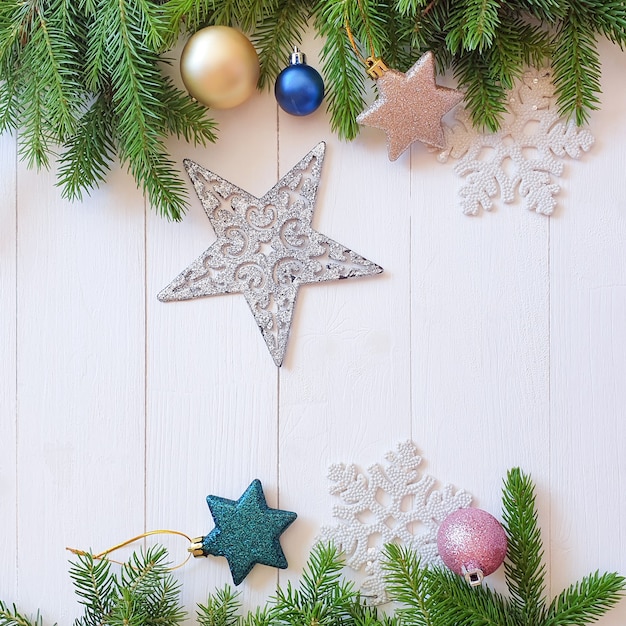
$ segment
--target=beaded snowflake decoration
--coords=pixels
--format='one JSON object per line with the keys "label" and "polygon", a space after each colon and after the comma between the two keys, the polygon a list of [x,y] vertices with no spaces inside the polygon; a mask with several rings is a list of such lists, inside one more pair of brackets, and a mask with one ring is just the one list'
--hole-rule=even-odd
{"label": "beaded snowflake decoration", "polygon": [[594,139],[589,130],[578,128],[573,121],[566,121],[559,116],[550,69],[526,71],[519,84],[509,95],[509,112],[499,132],[482,134],[473,127],[467,109],[459,108],[455,114],[456,124],[444,127],[446,149],[438,154],[438,160],[444,164],[451,157],[459,160],[453,169],[466,181],[459,191],[463,212],[468,215],[477,215],[481,208],[489,212],[493,207],[493,199],[498,193],[503,203],[513,203],[517,190],[524,201],[526,208],[547,216],[552,214],[557,204],[555,196],[561,189],[554,179],[562,175],[565,157],[578,158],[593,145]]}
{"label": "beaded snowflake decoration", "polygon": [[346,565],[355,570],[365,570],[365,577],[361,585],[363,594],[372,604],[381,604],[388,600],[385,588],[381,559],[383,545],[393,542],[409,546],[419,554],[422,564],[441,564],[437,549],[437,531],[442,521],[453,511],[469,506],[472,497],[463,490],[455,491],[451,484],[435,491],[435,479],[418,471],[422,460],[413,441],[407,441],[398,445],[395,452],[386,453],[386,466],[377,463],[368,468],[367,475],[360,473],[354,464],[334,464],[329,469],[328,477],[332,483],[330,493],[340,498],[344,503],[333,507],[333,516],[341,521],[338,525],[322,527],[320,541],[331,541],[345,553]]}

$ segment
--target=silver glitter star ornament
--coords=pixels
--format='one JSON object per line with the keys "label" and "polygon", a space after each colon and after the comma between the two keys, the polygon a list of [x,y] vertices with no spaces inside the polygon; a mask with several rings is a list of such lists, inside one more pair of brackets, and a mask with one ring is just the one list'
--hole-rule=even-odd
{"label": "silver glitter star ornament", "polygon": [[435,79],[435,58],[432,52],[426,52],[405,74],[396,70],[384,68],[377,76],[379,96],[373,104],[356,118],[359,124],[384,130],[387,136],[388,157],[390,161],[394,161],[415,141],[441,148],[445,147],[445,141],[441,118],[463,99],[463,92],[437,85]]}
{"label": "silver glitter star ornament", "polygon": [[299,287],[304,284],[365,276],[381,273],[382,268],[312,228],[311,224],[325,151],[325,143],[321,142],[287,173],[260,199],[188,159],[184,163],[198,196],[217,235],[217,241],[157,295],[160,301],[176,301],[229,293],[240,293],[244,295],[276,365],[280,367],[284,358]]}

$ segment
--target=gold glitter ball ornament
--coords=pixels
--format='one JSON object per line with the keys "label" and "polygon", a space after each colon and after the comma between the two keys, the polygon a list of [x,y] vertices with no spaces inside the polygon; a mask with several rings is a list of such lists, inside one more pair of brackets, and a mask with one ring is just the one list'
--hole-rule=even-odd
{"label": "gold glitter ball ornament", "polygon": [[248,99],[255,92],[260,72],[259,60],[256,50],[247,37],[235,28],[224,26],[209,26],[198,31],[189,39],[182,52],[180,64],[181,76],[190,96],[209,107],[217,109],[226,109],[236,107]]}
{"label": "gold glitter ball ornament", "polygon": [[387,143],[389,160],[394,161],[415,141],[439,148],[446,147],[441,119],[464,98],[463,92],[437,85],[435,81],[435,59],[432,52],[426,52],[405,74],[391,68],[383,72],[377,80],[379,96],[374,103],[356,118],[359,124],[384,130],[387,135]]}

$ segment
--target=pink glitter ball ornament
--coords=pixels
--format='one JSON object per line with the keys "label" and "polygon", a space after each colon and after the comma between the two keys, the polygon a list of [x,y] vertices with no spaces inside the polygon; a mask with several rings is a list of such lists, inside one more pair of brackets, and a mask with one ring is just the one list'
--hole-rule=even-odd
{"label": "pink glitter ball ornament", "polygon": [[455,511],[446,517],[439,527],[437,539],[437,543],[439,554],[446,566],[456,573],[464,576],[470,585],[477,586],[481,584],[483,577],[493,573],[503,562],[506,554],[507,546],[507,540],[505,532],[500,523],[490,514],[484,510],[473,508],[468,508]]}

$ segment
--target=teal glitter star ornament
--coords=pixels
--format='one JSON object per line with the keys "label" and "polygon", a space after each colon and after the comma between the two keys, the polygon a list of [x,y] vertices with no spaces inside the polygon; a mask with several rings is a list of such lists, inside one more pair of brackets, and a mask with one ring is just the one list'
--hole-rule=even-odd
{"label": "teal glitter star ornament", "polygon": [[282,569],[287,567],[287,561],[278,538],[296,518],[296,513],[268,507],[260,480],[255,479],[237,501],[211,495],[207,496],[207,502],[216,526],[208,535],[195,539],[190,549],[194,556],[223,556],[227,559],[235,586],[239,585],[257,563]]}

